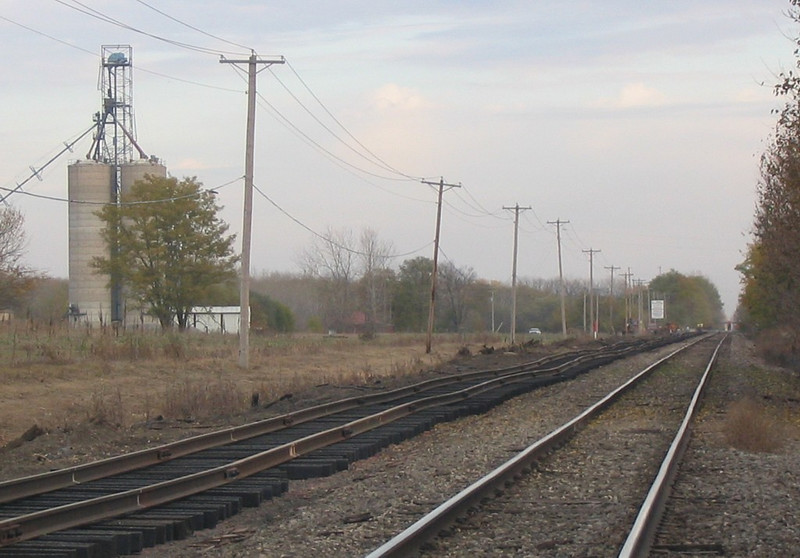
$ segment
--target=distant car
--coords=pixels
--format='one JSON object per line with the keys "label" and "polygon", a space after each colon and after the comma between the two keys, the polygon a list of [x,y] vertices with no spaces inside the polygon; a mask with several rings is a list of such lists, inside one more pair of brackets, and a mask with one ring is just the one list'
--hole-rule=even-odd
{"label": "distant car", "polygon": [[533,327],[535,328],[530,328],[528,332],[530,334],[537,335],[541,335],[542,333],[542,331],[538,328],[537,328]]}

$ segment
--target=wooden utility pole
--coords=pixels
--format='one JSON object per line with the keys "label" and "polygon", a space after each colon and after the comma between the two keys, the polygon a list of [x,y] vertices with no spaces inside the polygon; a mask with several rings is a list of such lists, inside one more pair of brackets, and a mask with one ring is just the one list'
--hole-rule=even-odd
{"label": "wooden utility pole", "polygon": [[239,368],[249,368],[249,342],[250,308],[249,298],[250,280],[250,259],[252,227],[253,172],[254,162],[255,123],[256,91],[256,78],[258,65],[269,66],[273,64],[282,64],[286,62],[282,56],[276,59],[266,60],[261,59],[253,52],[247,60],[228,60],[221,56],[220,63],[237,64],[248,64],[248,91],[245,167],[245,180],[243,214],[240,292],[239,358],[238,362]]}
{"label": "wooden utility pole", "polygon": [[431,291],[427,329],[426,344],[426,354],[431,353],[432,337],[434,323],[436,287],[438,267],[438,260],[442,203],[443,194],[445,187],[452,188],[461,187],[461,184],[451,184],[445,183],[442,177],[438,183],[422,180],[421,182],[428,185],[438,186],[437,216],[435,230],[433,265],[431,281]]}
{"label": "wooden utility pole", "polygon": [[567,221],[562,221],[558,219],[555,221],[549,221],[546,223],[556,225],[557,233],[558,262],[559,274],[559,285],[561,308],[562,335],[565,339],[567,335],[566,315],[565,308],[565,289],[562,264],[561,243],[561,225],[570,223]]}
{"label": "wooden utility pole", "polygon": [[642,286],[646,282],[642,279],[637,279],[636,281],[637,289],[636,287],[637,295],[637,305],[638,319],[639,323],[638,330],[639,334],[644,333],[645,329],[644,323],[643,308]]}
{"label": "wooden utility pole", "polygon": [[495,332],[495,319],[494,296],[494,290],[491,290],[490,294],[491,312],[491,331],[493,335]]}
{"label": "wooden utility pole", "polygon": [[510,343],[513,347],[515,343],[516,321],[516,287],[517,265],[518,240],[519,214],[521,210],[528,210],[533,208],[529,207],[520,207],[518,203],[511,207],[503,207],[504,210],[514,210],[515,214],[514,221],[514,233],[512,267],[512,303],[511,314],[510,337]]}
{"label": "wooden utility pole", "polygon": [[590,249],[581,251],[589,254],[590,273],[589,294],[589,310],[590,328],[592,337],[596,338],[597,333],[595,319],[595,311],[593,301],[593,254],[601,252],[599,250]]}
{"label": "wooden utility pole", "polygon": [[622,274],[625,279],[625,311],[626,315],[625,320],[625,333],[627,333],[630,325],[631,312],[630,311],[630,287],[632,284],[632,279],[633,275],[630,270],[630,267],[627,268],[627,273]]}
{"label": "wooden utility pole", "polygon": [[618,266],[610,266],[605,266],[604,268],[610,271],[611,275],[610,282],[609,305],[610,332],[615,335],[615,331],[613,321],[613,312],[614,300],[613,296],[614,274],[615,270],[622,269]]}

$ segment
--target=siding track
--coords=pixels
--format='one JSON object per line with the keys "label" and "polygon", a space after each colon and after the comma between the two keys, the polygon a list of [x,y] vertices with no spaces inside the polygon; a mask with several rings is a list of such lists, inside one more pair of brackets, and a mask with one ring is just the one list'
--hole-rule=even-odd
{"label": "siding track", "polygon": [[531,389],[572,378],[592,368],[677,339],[667,338],[646,342],[617,344],[598,350],[557,355],[515,367],[452,376],[385,393],[347,399],[271,419],[92,464],[0,484],[0,556],[110,556],[134,553],[142,548],[184,537],[195,530],[211,527],[242,509],[283,493],[292,479],[329,475],[392,444],[431,428],[433,424],[480,412]]}

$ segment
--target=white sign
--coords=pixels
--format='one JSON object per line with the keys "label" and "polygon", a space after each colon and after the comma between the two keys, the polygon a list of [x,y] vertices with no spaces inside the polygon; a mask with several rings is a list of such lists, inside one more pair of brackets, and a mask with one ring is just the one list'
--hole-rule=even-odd
{"label": "white sign", "polygon": [[651,300],[651,319],[657,320],[665,318],[665,311],[664,300]]}

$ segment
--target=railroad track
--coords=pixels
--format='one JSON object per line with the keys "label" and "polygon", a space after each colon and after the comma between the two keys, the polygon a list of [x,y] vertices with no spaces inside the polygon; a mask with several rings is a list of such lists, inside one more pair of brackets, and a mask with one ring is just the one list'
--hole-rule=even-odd
{"label": "railroad track", "polygon": [[44,474],[0,483],[0,556],[110,556],[133,553],[144,547],[183,537],[195,530],[208,527],[248,506],[253,506],[286,490],[290,479],[328,475],[391,444],[430,428],[435,423],[483,411],[522,392],[574,377],[592,368],[679,339],[668,338],[611,345],[602,349],[555,355],[529,363],[499,370],[478,371],[443,378],[388,392],[338,401],[259,422],[220,431],[120,457]]}
{"label": "railroad track", "polygon": [[563,424],[443,503],[367,555],[371,558],[418,555],[442,557],[476,555],[499,556],[646,556],[658,527],[669,485],[686,442],[690,421],[706,379],[724,338],[717,336],[702,338],[651,365],[574,418]]}

